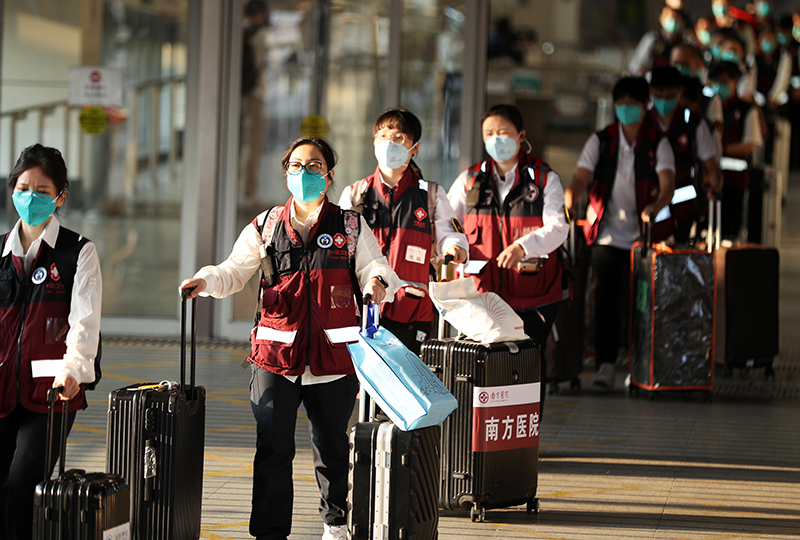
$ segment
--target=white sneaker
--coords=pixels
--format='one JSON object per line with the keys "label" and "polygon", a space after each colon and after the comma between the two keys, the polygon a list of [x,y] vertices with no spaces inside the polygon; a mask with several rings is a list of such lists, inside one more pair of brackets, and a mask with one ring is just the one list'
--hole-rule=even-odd
{"label": "white sneaker", "polygon": [[321,540],[347,540],[347,525],[332,526],[324,523],[324,533]]}
{"label": "white sneaker", "polygon": [[593,379],[593,385],[609,389],[613,389],[615,382],[615,366],[611,363],[602,363]]}

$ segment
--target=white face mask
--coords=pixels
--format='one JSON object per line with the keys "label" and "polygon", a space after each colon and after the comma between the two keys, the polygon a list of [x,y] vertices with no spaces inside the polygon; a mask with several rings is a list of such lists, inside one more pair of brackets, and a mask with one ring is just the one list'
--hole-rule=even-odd
{"label": "white face mask", "polygon": [[[377,160],[381,167],[393,170],[399,169],[408,162],[410,150],[403,145],[388,140],[384,140],[374,146],[374,153]],[[413,149],[418,143],[411,147]]]}
{"label": "white face mask", "polygon": [[515,139],[511,139],[510,137],[499,135],[495,135],[488,138],[485,142],[485,148],[488,154],[497,162],[505,162],[512,158],[517,153],[517,141],[521,134]]}

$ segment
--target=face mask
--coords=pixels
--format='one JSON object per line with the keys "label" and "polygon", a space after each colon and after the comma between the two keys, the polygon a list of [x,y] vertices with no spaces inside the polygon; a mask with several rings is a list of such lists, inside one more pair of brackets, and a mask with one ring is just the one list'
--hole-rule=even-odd
{"label": "face mask", "polygon": [[498,135],[494,135],[487,139],[484,144],[487,153],[497,162],[504,162],[514,157],[517,152],[517,141],[519,138],[519,134],[516,140],[509,137]]}
{"label": "face mask", "polygon": [[672,112],[676,107],[678,103],[678,99],[662,98],[656,98],[652,98],[654,107],[657,111],[662,117],[666,116]]}
{"label": "face mask", "polygon": [[793,38],[797,41],[800,41],[800,26],[795,25],[792,30],[792,34]]}
{"label": "face mask", "polygon": [[712,6],[712,11],[715,17],[719,18],[724,16],[728,14],[728,5],[721,3],[713,3]]}
{"label": "face mask", "polygon": [[615,111],[618,118],[623,125],[628,126],[636,124],[640,119],[642,115],[642,110],[640,106],[631,104],[620,104],[615,107]]}
{"label": "face mask", "polygon": [[326,187],[326,177],[330,172],[325,175],[310,173],[304,169],[298,171],[287,175],[287,185],[289,190],[294,198],[304,203],[311,203],[318,199]]}
{"label": "face mask", "polygon": [[777,46],[777,42],[767,39],[763,39],[765,40],[760,40],[759,44],[761,49],[765,55],[769,55],[776,50]]}
{"label": "face mask", "polygon": [[695,77],[696,75],[689,66],[684,65],[680,64],[677,64],[674,66],[681,75],[685,77]]}
{"label": "face mask", "polygon": [[763,18],[768,16],[770,14],[771,8],[768,2],[763,1],[761,2],[757,2],[755,8],[756,6],[756,12],[758,16]]}
{"label": "face mask", "polygon": [[406,164],[409,158],[409,154],[410,150],[403,145],[388,140],[384,140],[374,146],[374,154],[381,167],[393,170],[398,169]]}
{"label": "face mask", "polygon": [[735,62],[733,63],[740,64],[741,60],[740,56],[736,52],[729,50],[724,50],[726,51],[721,51],[720,56],[721,60],[726,61]]}
{"label": "face mask", "polygon": [[675,33],[678,29],[678,24],[675,18],[669,17],[664,20],[662,24],[663,29],[669,34]]}
{"label": "face mask", "polygon": [[701,30],[697,32],[697,36],[698,40],[702,45],[707,46],[710,42],[711,37],[711,33],[707,30]]}
{"label": "face mask", "polygon": [[49,219],[54,212],[57,206],[56,199],[43,194],[32,191],[19,191],[13,193],[12,197],[13,203],[21,219],[27,224],[34,227],[42,224]]}
{"label": "face mask", "polygon": [[714,83],[710,86],[714,91],[723,101],[727,101],[731,94],[730,86],[718,83]]}
{"label": "face mask", "polygon": [[715,44],[711,46],[710,51],[714,60],[720,60],[721,55],[720,46],[721,45]]}
{"label": "face mask", "polygon": [[781,46],[786,46],[789,42],[789,36],[785,34],[781,33],[775,35],[778,42]]}

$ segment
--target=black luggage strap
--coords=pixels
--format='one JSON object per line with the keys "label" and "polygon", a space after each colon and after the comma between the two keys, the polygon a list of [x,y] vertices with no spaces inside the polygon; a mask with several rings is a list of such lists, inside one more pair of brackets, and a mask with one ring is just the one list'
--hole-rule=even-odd
{"label": "black luggage strap", "polygon": [[[51,468],[54,464],[53,453],[53,440],[55,436],[55,403],[58,397],[59,393],[64,391],[64,386],[48,389],[48,409],[47,426],[46,449],[44,472],[44,481],[49,480]],[[65,470],[65,459],[68,417],[67,401],[62,401],[60,442],[59,472],[58,476],[63,477]]]}

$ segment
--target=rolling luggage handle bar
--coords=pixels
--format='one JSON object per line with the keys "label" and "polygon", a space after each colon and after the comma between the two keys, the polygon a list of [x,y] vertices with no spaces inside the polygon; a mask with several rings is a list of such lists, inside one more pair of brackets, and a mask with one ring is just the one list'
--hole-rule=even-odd
{"label": "rolling luggage handle bar", "polygon": [[[63,385],[59,387],[48,389],[48,409],[45,463],[43,476],[45,481],[49,480],[50,470],[50,465],[53,461],[52,451],[55,426],[55,403],[59,395],[64,389]],[[60,447],[59,468],[58,476],[63,477],[65,470],[66,437],[68,414],[67,401],[62,401],[61,424],[60,438],[59,443]]]}
{"label": "rolling luggage handle bar", "polygon": [[[370,399],[362,383],[359,388],[359,407],[358,422],[374,421],[376,414],[376,406],[374,401]],[[369,309],[373,309],[373,313],[376,327],[378,323],[378,311],[371,302],[372,298],[370,293],[363,296],[362,321],[362,335],[365,335],[365,331],[367,326],[367,313]]]}
{"label": "rolling luggage handle bar", "polygon": [[197,328],[196,297],[192,299],[191,318],[191,344],[190,367],[190,385],[187,392],[186,381],[186,322],[187,318],[186,311],[187,297],[194,290],[190,288],[181,291],[181,344],[180,379],[181,391],[186,394],[187,400],[191,400],[195,399],[196,368],[196,336]]}
{"label": "rolling luggage handle bar", "polygon": [[[715,193],[713,198],[709,200],[707,235],[707,249],[708,253],[713,253],[715,250],[719,250],[721,246],[721,232],[722,228],[721,215],[721,197]],[[713,239],[712,236],[712,229],[713,231]]]}

